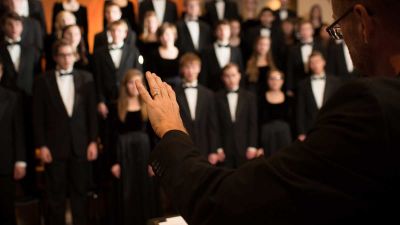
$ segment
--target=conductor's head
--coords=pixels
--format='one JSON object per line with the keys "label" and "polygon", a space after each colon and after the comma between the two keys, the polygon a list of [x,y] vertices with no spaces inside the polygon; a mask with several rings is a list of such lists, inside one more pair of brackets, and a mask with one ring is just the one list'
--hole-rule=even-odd
{"label": "conductor's head", "polygon": [[355,66],[364,74],[370,76],[393,76],[400,73],[400,30],[398,26],[400,20],[398,16],[400,9],[400,1],[396,0],[332,0],[334,23],[327,29],[331,36],[336,39],[344,39],[348,46]]}

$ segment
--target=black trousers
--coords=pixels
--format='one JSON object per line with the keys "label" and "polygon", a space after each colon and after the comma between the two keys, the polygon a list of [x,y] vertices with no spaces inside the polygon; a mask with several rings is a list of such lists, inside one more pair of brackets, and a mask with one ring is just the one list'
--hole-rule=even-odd
{"label": "black trousers", "polygon": [[76,159],[70,159],[65,161],[58,161],[56,160],[46,166],[46,178],[48,205],[48,219],[49,225],[65,225],[66,198],[68,193],[70,198],[73,221],[74,225],[87,225],[87,194],[89,182],[89,169],[90,163],[85,159],[80,160]]}
{"label": "black trousers", "polygon": [[14,205],[15,193],[15,183],[12,177],[10,176],[6,176],[0,175],[0,224],[5,225],[15,225],[16,223],[15,209]]}

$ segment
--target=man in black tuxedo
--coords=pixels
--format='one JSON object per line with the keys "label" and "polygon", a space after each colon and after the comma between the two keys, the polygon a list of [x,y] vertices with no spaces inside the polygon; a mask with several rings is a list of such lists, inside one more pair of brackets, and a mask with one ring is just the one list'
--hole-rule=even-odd
{"label": "man in black tuxedo", "polygon": [[170,0],[145,0],[140,3],[139,8],[139,18],[140,26],[143,26],[144,18],[147,11],[153,11],[155,12],[160,23],[161,24],[165,22],[174,23],[176,22],[178,17],[177,8],[175,2],[174,2]]}
{"label": "man in black tuxedo", "polygon": [[87,224],[87,194],[89,182],[90,161],[97,159],[97,146],[96,142],[97,136],[96,97],[94,81],[90,73],[74,69],[73,66],[76,59],[76,53],[73,47],[63,39],[55,43],[53,49],[54,58],[57,64],[56,70],[48,71],[35,81],[33,93],[33,112],[34,132],[36,147],[40,149],[40,158],[45,163],[46,187],[48,202],[48,220],[50,225],[65,225],[65,202],[68,190],[70,199],[74,224]]}
{"label": "man in black tuxedo", "polygon": [[141,70],[142,66],[139,60],[140,54],[137,48],[132,45],[128,45],[125,41],[128,31],[128,26],[126,22],[122,20],[112,22],[109,26],[109,31],[112,37],[112,43],[106,46],[99,47],[94,54],[94,64],[98,101],[98,110],[101,116],[105,119],[109,111],[108,107],[116,102],[118,95],[119,85],[127,70],[135,68]]}
{"label": "man in black tuxedo", "polygon": [[199,79],[201,83],[211,90],[216,91],[220,90],[223,86],[220,76],[223,67],[224,67],[231,62],[239,65],[240,71],[243,71],[243,63],[241,51],[238,47],[232,47],[229,43],[231,31],[230,25],[227,20],[223,20],[218,22],[215,29],[215,34],[217,39],[212,45],[208,47],[201,53],[202,61],[202,65],[201,74]]}
{"label": "man in black tuxedo", "polygon": [[327,50],[327,72],[340,78],[346,80],[357,77],[357,73],[355,69],[347,46],[343,40],[336,41],[332,40],[329,44]]}
{"label": "man in black tuxedo", "polygon": [[[1,224],[8,225],[16,225],[16,221],[14,204],[15,194],[15,180],[21,180],[25,175],[27,165],[25,161],[25,149],[22,102],[18,94],[1,86],[0,87],[0,144],[1,148],[0,155],[0,218]],[[3,73],[2,63],[0,60],[0,81],[1,81]]]}
{"label": "man in black tuxedo", "polygon": [[398,27],[398,13],[400,9],[400,0],[370,0],[360,1],[332,0],[334,18],[338,18],[329,29],[331,36],[336,39],[344,37],[356,68],[370,77],[348,82],[336,92],[320,111],[317,121],[304,142],[297,142],[268,159],[255,160],[234,171],[210,167],[196,152],[194,146],[182,125],[173,91],[155,75],[147,74],[151,96],[143,86],[137,83],[140,92],[148,107],[150,121],[155,131],[162,139],[151,155],[151,164],[154,172],[188,224],[345,224],[398,224],[400,220],[396,205],[399,199],[400,144],[398,140],[400,133],[400,79],[400,31]]}
{"label": "man in black tuxedo", "polygon": [[229,0],[213,0],[211,1],[206,3],[205,6],[206,13],[204,16],[204,20],[207,21],[210,25],[214,27],[220,20],[229,20],[234,19],[241,20],[238,10],[238,8],[237,3]]}
{"label": "man in black tuxedo", "polygon": [[215,166],[219,160],[216,153],[218,148],[219,148],[217,116],[215,108],[214,93],[205,87],[198,83],[198,78],[201,66],[201,61],[199,57],[193,53],[187,53],[180,58],[180,70],[183,77],[182,86],[175,87],[176,97],[180,107],[180,114],[187,129],[193,141],[198,148],[199,151],[204,157],[208,157],[209,162]]}
{"label": "man in black tuxedo", "polygon": [[[22,42],[21,34],[23,29],[23,19],[17,13],[9,13],[3,16],[3,26],[5,33],[4,42],[0,44],[0,54],[3,59],[4,75],[0,82],[0,84],[17,92],[21,95],[23,106],[24,125],[23,130],[25,134],[24,146],[26,146],[27,163],[33,165],[35,161],[32,120],[32,90],[34,78],[36,74],[40,73],[39,54],[36,49]],[[34,194],[36,185],[35,176],[36,171],[34,166],[27,168],[27,176],[22,182],[25,196]]]}
{"label": "man in black tuxedo", "polygon": [[[107,23],[106,27],[107,27],[113,22],[120,20],[122,17],[122,13],[121,9],[118,4],[115,3],[111,1],[106,1],[108,2],[105,2],[104,10],[105,22]],[[95,51],[100,47],[104,46],[108,46],[112,42],[112,38],[111,34],[108,29],[104,29],[104,30],[100,32],[95,35],[94,44],[94,51]],[[128,45],[136,45],[136,34],[129,26],[127,36],[125,39],[125,43]]]}
{"label": "man in black tuxedo", "polygon": [[184,0],[185,13],[185,17],[180,20],[176,23],[178,33],[177,46],[182,54],[189,52],[199,53],[211,44],[212,33],[209,25],[204,22],[199,20],[199,18],[201,11],[201,4],[200,0]]}
{"label": "man in black tuxedo", "polygon": [[307,21],[304,21],[299,24],[299,28],[300,42],[294,46],[292,46],[289,52],[287,66],[287,80],[286,87],[288,95],[294,95],[299,81],[303,80],[309,76],[309,70],[308,63],[309,57],[313,51],[317,51],[322,52],[325,56],[325,50],[319,42],[313,38],[314,32],[311,22]]}
{"label": "man in black tuxedo", "polygon": [[289,8],[290,0],[280,0],[281,6],[278,10],[275,11],[275,16],[276,18],[275,23],[279,25],[283,21],[289,19],[296,20],[298,17],[296,12],[290,9]]}
{"label": "man in black tuxedo", "polygon": [[297,98],[296,117],[298,139],[303,142],[306,138],[306,135],[314,125],[318,112],[322,107],[337,90],[341,84],[341,80],[334,76],[326,75],[325,68],[326,62],[321,52],[314,52],[309,56],[310,77],[306,78],[299,83]]}
{"label": "man in black tuxedo", "polygon": [[216,94],[216,107],[218,116],[219,128],[219,135],[221,142],[222,149],[217,153],[220,155],[224,166],[228,168],[237,168],[249,160],[256,158],[257,154],[258,127],[257,124],[257,110],[256,97],[250,92],[240,87],[241,74],[237,65],[230,63],[222,69],[222,77],[225,87]]}
{"label": "man in black tuxedo", "polygon": [[281,49],[283,44],[283,35],[279,26],[274,23],[275,19],[274,13],[271,8],[265,7],[260,11],[259,18],[260,23],[261,24],[249,29],[244,35],[244,45],[245,45],[243,53],[245,60],[247,61],[254,49],[254,44],[256,40],[259,36],[267,37],[271,39],[272,52],[274,56],[275,61],[280,64],[280,60],[277,56],[277,52],[278,54]]}

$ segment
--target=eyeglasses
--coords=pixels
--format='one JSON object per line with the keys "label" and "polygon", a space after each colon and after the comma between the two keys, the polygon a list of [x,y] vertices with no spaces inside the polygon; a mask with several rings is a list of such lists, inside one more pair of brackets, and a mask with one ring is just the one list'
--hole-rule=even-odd
{"label": "eyeglasses", "polygon": [[343,39],[343,34],[341,28],[339,24],[340,21],[346,17],[352,12],[353,12],[354,5],[351,7],[341,16],[329,26],[325,29],[334,40],[339,40]]}
{"label": "eyeglasses", "polygon": [[[353,10],[355,5],[354,5],[349,8],[349,9],[345,11],[345,13],[341,16],[329,26],[325,29],[334,40],[342,40],[344,36],[343,35],[342,30],[339,24],[339,22],[349,15]],[[372,16],[372,12],[370,10],[366,9],[368,14]]]}

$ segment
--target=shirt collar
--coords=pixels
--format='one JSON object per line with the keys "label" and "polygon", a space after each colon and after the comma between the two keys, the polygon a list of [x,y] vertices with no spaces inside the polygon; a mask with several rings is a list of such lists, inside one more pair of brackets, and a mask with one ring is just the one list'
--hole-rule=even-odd
{"label": "shirt collar", "polygon": [[183,86],[186,87],[197,87],[198,85],[198,80],[194,80],[193,82],[188,82],[184,81]]}
{"label": "shirt collar", "polygon": [[6,36],[5,37],[5,41],[9,43],[20,42],[21,42],[21,37],[19,37],[15,40],[12,39]]}

